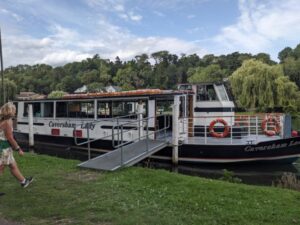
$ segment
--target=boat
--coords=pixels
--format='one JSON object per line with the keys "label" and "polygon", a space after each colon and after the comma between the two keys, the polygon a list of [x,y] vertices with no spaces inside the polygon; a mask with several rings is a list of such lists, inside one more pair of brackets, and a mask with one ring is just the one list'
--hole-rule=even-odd
{"label": "boat", "polygon": [[79,152],[92,158],[144,140],[154,140],[163,140],[164,145],[146,156],[156,160],[171,161],[175,163],[212,163],[216,164],[235,163],[292,163],[300,157],[300,135],[291,132],[291,116],[281,113],[257,114],[242,115],[235,113],[235,104],[229,97],[224,83],[200,83],[198,84],[179,84],[177,90],[144,89],[138,90],[107,93],[93,93],[67,94],[60,98],[52,98],[20,100],[15,102],[17,109],[17,114],[14,124],[14,133],[17,140],[24,148],[30,147],[30,137],[34,139],[34,150],[41,153],[67,156]]}

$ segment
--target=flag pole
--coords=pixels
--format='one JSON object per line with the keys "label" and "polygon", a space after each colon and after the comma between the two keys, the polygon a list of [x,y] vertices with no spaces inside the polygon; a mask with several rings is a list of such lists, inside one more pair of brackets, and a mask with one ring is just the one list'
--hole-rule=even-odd
{"label": "flag pole", "polygon": [[1,71],[1,91],[2,89],[1,97],[1,101],[0,103],[1,105],[5,103],[5,99],[4,94],[5,94],[4,87],[4,80],[3,67],[3,63],[2,48],[1,32],[1,27],[0,29],[0,55]]}

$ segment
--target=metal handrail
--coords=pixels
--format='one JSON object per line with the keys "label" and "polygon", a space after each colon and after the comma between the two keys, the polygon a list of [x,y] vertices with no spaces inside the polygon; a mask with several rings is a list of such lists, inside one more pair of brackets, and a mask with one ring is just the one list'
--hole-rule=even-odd
{"label": "metal handrail", "polygon": [[[76,129],[79,126],[81,126],[81,124],[79,124],[75,126],[73,130],[74,140],[75,144],[78,146],[80,146],[86,144],[88,145],[88,159],[91,159],[91,150],[90,145],[91,143],[99,140],[102,139],[108,138],[112,136],[114,134],[109,135],[96,139],[90,139],[90,129],[88,125],[87,128],[87,141],[85,141],[80,143],[79,144],[77,140]],[[108,121],[113,122],[117,121],[118,124],[119,119],[121,119],[131,117],[133,116],[138,117],[138,114],[131,114],[129,115],[121,116],[113,118],[113,120],[104,120],[106,119],[96,122],[95,125],[104,121]]]}
{"label": "metal handrail", "polygon": [[[110,120],[106,119],[100,120],[102,121],[98,121],[94,124],[97,125],[99,123],[103,123],[101,122],[106,121],[113,122],[113,123],[119,120],[120,119],[127,118],[133,116],[138,116],[138,114],[132,114],[128,115],[112,118]],[[96,139],[89,140],[79,143],[77,142],[77,138],[78,139],[76,135],[74,135],[75,144],[79,146],[86,144],[88,144],[88,142],[92,143],[92,142],[103,139],[108,138],[112,136],[112,134]],[[73,130],[75,132],[77,127],[83,125],[81,124],[76,124],[76,125]],[[87,127],[87,132],[89,129],[89,127]]]}
{"label": "metal handrail", "polygon": [[[166,123],[166,119],[167,115],[161,115],[154,117],[149,117],[141,119],[136,119],[133,121],[122,121],[121,125],[119,119],[128,118],[129,116],[133,116],[133,114],[125,116],[117,117],[112,120],[104,120],[98,121],[95,125],[99,123],[105,121],[109,121],[117,124],[112,126],[112,133],[106,136],[100,138],[94,139],[90,139],[90,129],[88,125],[87,128],[87,141],[84,141],[80,143],[78,143],[78,138],[76,135],[76,129],[77,127],[82,125],[83,124],[78,124],[74,127],[73,131],[75,135],[74,136],[75,144],[79,146],[87,144],[88,146],[88,154],[89,160],[91,157],[90,148],[90,144],[93,142],[103,139],[110,138],[112,139],[112,146],[115,148],[121,148],[125,145],[130,142],[135,142],[136,140],[140,140],[145,137],[146,137],[147,141],[147,152],[148,150],[148,142],[149,136],[162,131],[165,131],[170,128],[170,118],[168,118],[168,123]],[[158,119],[156,118],[161,117],[163,116],[165,117],[164,128],[156,130],[150,133],[149,132],[149,128],[148,121],[152,119]],[[137,129],[139,130],[138,134],[138,138],[132,139],[129,141],[124,142],[124,134]],[[141,125],[140,127],[140,122],[142,122],[142,126],[144,130],[144,124],[146,121],[146,135],[141,135],[140,131]],[[124,126],[127,126],[132,124],[136,125],[135,126],[134,128],[128,130],[127,128],[125,132],[124,131]],[[135,118],[139,118],[137,117],[141,114],[135,114]],[[123,158],[122,153],[123,155],[123,151],[121,151],[121,159]],[[117,136],[117,140],[115,140],[115,136]],[[116,146],[115,142],[119,143]],[[117,132],[114,131],[117,129]],[[166,136],[166,131],[165,134]]]}
{"label": "metal handrail", "polygon": [[[166,123],[167,120],[166,119],[168,115],[158,115],[160,116],[153,117],[149,117],[134,121],[122,124],[122,125],[115,126],[111,129],[113,129],[114,136],[113,134],[113,141],[112,139],[113,147],[115,148],[119,148],[127,144],[127,143],[136,141],[141,139],[145,137],[149,138],[149,136],[162,131],[165,131],[170,128],[170,116],[168,119],[168,123]],[[115,142],[119,143],[119,140],[114,140],[114,138],[116,135],[117,134],[121,134],[121,138],[123,138],[123,135],[133,130],[139,129],[140,127],[138,126],[132,129],[127,129],[127,131],[124,131],[124,126],[135,123],[142,122],[140,121],[145,122],[146,120],[146,133],[145,135],[141,135],[139,132],[139,137],[131,140],[124,143],[124,140],[122,144],[115,145]],[[148,122],[150,119],[155,119],[159,117],[165,117],[165,122],[164,127],[161,129],[155,130],[149,133],[149,129]],[[114,132],[115,127],[121,127],[121,129],[119,128],[118,129],[117,133],[114,133]],[[121,132],[119,131],[121,130]]]}
{"label": "metal handrail", "polygon": [[[256,140],[257,142],[259,139],[259,135],[265,134],[261,127],[261,122],[268,117],[273,116],[277,118],[280,123],[282,123],[282,114],[266,114],[262,115],[250,115],[242,116],[244,115],[228,116],[210,116],[188,117],[181,117],[182,127],[182,134],[189,136],[192,134],[192,136],[199,136],[204,137],[205,144],[207,143],[209,135],[208,129],[210,125],[209,124],[210,120],[218,118],[222,118],[227,120],[230,131],[229,134],[225,139],[220,138],[218,139],[220,143],[226,139],[230,138],[231,144],[233,141],[233,139],[249,138],[249,140],[251,143]],[[203,119],[204,123],[201,125],[199,125],[199,130],[195,129],[194,119]],[[271,128],[275,125],[271,123],[267,125]],[[239,122],[239,126],[235,126],[237,122]],[[239,127],[239,130],[234,129],[235,127]],[[220,128],[224,126],[222,126],[215,126]],[[278,135],[282,135],[281,131]]]}

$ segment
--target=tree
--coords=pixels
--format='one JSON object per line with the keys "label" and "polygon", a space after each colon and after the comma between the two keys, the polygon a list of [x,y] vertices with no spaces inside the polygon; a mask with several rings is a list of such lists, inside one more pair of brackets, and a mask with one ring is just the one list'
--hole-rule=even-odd
{"label": "tree", "polygon": [[290,80],[296,83],[299,88],[300,86],[300,57],[299,59],[295,59],[292,57],[287,57],[284,61],[282,65],[283,65],[284,74],[290,78]]}
{"label": "tree", "polygon": [[256,59],[261,61],[266,64],[273,65],[277,64],[276,63],[275,61],[271,60],[270,55],[265,53],[258,53],[255,57],[254,55],[255,59]]}
{"label": "tree", "polygon": [[293,51],[292,48],[288,47],[285,48],[281,51],[278,53],[278,58],[280,61],[280,63],[283,63],[286,58],[292,56]]}
{"label": "tree", "polygon": [[209,82],[213,82],[222,81],[225,76],[225,70],[222,70],[219,65],[213,64],[206,67],[196,67],[198,68],[190,69],[188,72],[188,76],[189,76],[188,80],[190,83]]}
{"label": "tree", "polygon": [[[16,94],[17,94],[17,85],[12,81],[8,79],[4,79],[4,94],[5,94],[4,98],[5,102],[7,100],[12,100],[14,99]],[[0,93],[2,94],[3,92],[1,86],[0,87]]]}
{"label": "tree", "polygon": [[[255,108],[261,111],[265,111],[269,109],[273,109],[273,111],[275,107],[282,107],[286,111],[293,111],[296,107],[297,88],[296,88],[294,83],[284,76],[281,65],[270,66],[260,61],[251,59],[244,62],[241,67],[234,72],[230,78],[231,85],[233,93],[237,102],[239,106],[246,108]],[[290,93],[287,93],[289,89]]]}
{"label": "tree", "polygon": [[61,98],[68,93],[64,92],[64,91],[55,90],[57,91],[52,91],[48,96],[48,98]]}

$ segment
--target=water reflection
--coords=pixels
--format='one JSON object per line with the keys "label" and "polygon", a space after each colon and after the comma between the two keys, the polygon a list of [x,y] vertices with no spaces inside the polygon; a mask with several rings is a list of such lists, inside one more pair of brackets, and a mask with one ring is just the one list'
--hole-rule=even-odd
{"label": "water reflection", "polygon": [[296,175],[300,180],[300,159],[296,163],[292,164],[268,164],[264,165],[260,164],[236,165],[179,165],[175,167],[170,164],[166,163],[162,163],[151,161],[145,161],[139,165],[143,166],[148,167],[156,169],[165,169],[169,171],[189,175],[215,179],[220,179],[224,174],[224,169],[233,172],[233,176],[241,179],[243,183],[247,184],[260,185],[272,185],[272,182],[276,182],[285,173],[292,173]]}
{"label": "water reflection", "polygon": [[[272,185],[272,182],[280,178],[285,173],[289,172],[295,174],[300,180],[300,160],[293,164],[252,164],[244,165],[246,164],[236,165],[227,165],[193,164],[174,166],[170,163],[163,163],[155,161],[152,159],[147,159],[137,165],[139,166],[146,167],[156,169],[165,169],[174,172],[194,176],[198,176],[208,178],[216,179],[220,179],[224,174],[224,169],[233,172],[234,177],[237,177],[241,179],[243,183],[247,184],[264,185]],[[61,151],[56,151],[52,150],[47,152],[45,150],[39,153],[55,156],[61,157],[69,159],[77,159],[83,161],[87,160],[87,153],[80,151],[69,150]],[[92,154],[92,158],[98,155]],[[39,151],[34,151],[37,153]]]}

